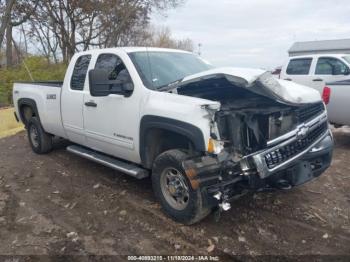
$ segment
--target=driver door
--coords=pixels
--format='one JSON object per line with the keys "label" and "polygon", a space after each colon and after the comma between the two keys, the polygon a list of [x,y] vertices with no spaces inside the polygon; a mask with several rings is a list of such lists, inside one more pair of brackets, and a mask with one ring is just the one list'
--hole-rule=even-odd
{"label": "driver door", "polygon": [[[98,97],[91,96],[90,92],[86,92],[84,96],[84,107],[83,111],[84,121],[84,128],[88,146],[93,149],[124,159],[129,160],[135,151],[135,144],[136,134],[132,131],[137,130],[138,116],[137,103],[134,101],[136,96],[133,93],[127,96],[121,94],[110,94],[106,96]],[[132,81],[127,69],[120,57],[115,54],[104,53],[99,55],[96,61],[95,68],[109,71],[109,80]],[[111,93],[115,91],[111,86]]]}

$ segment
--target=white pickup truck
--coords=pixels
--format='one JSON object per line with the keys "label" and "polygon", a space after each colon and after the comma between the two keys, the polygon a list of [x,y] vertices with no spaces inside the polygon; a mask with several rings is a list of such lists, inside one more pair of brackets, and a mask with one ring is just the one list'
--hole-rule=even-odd
{"label": "white pickup truck", "polygon": [[311,54],[307,55],[294,56],[290,57],[285,65],[281,69],[280,78],[288,81],[292,81],[296,83],[310,87],[315,89],[322,93],[323,88],[327,82],[333,82],[337,81],[350,80],[350,54]]}
{"label": "white pickup truck", "polygon": [[289,189],[321,175],[330,165],[333,147],[333,139],[328,126],[326,110],[318,92],[294,83],[273,78],[270,73],[261,70],[229,68],[214,68],[194,54],[177,50],[150,48],[116,48],[86,51],[73,56],[63,82],[14,83],[13,100],[16,110],[16,117],[25,124],[32,149],[39,154],[48,153],[52,148],[52,136],[58,136],[69,140],[75,144],[66,147],[68,151],[123,172],[139,179],[151,176],[154,192],[166,214],[183,224],[191,224],[200,220],[214,210],[226,210],[230,208],[230,201],[247,192],[276,189]]}

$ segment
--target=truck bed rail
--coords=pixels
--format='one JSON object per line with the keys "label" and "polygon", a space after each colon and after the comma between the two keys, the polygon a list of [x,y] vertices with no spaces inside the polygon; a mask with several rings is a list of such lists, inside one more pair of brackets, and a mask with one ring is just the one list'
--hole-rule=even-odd
{"label": "truck bed rail", "polygon": [[63,81],[34,81],[36,82],[30,81],[17,81],[14,83],[25,84],[39,85],[44,86],[50,86],[57,87],[61,88],[63,84]]}

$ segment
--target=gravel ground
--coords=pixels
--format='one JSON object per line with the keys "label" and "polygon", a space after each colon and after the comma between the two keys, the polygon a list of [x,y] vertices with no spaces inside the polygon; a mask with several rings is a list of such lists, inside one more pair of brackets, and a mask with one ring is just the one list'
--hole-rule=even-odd
{"label": "gravel ground", "polygon": [[253,194],[244,197],[233,203],[230,211],[223,213],[220,220],[216,223],[213,214],[200,223],[189,227],[178,224],[163,215],[152,193],[151,184],[148,179],[140,181],[66,152],[64,143],[58,143],[55,150],[47,155],[36,155],[30,150],[25,132],[0,140],[0,255],[145,255],[220,255],[221,260],[229,260],[236,255],[346,255],[350,258],[350,132],[342,129],[334,132],[336,144],[332,166],[319,178],[307,184],[289,191]]}

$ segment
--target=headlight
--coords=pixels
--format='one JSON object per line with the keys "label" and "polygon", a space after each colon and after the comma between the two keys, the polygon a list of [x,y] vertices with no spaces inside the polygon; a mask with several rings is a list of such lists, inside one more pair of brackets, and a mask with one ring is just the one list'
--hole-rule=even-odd
{"label": "headlight", "polygon": [[220,141],[210,138],[208,144],[208,150],[207,150],[208,152],[213,154],[217,154],[221,153],[224,148],[224,142]]}

